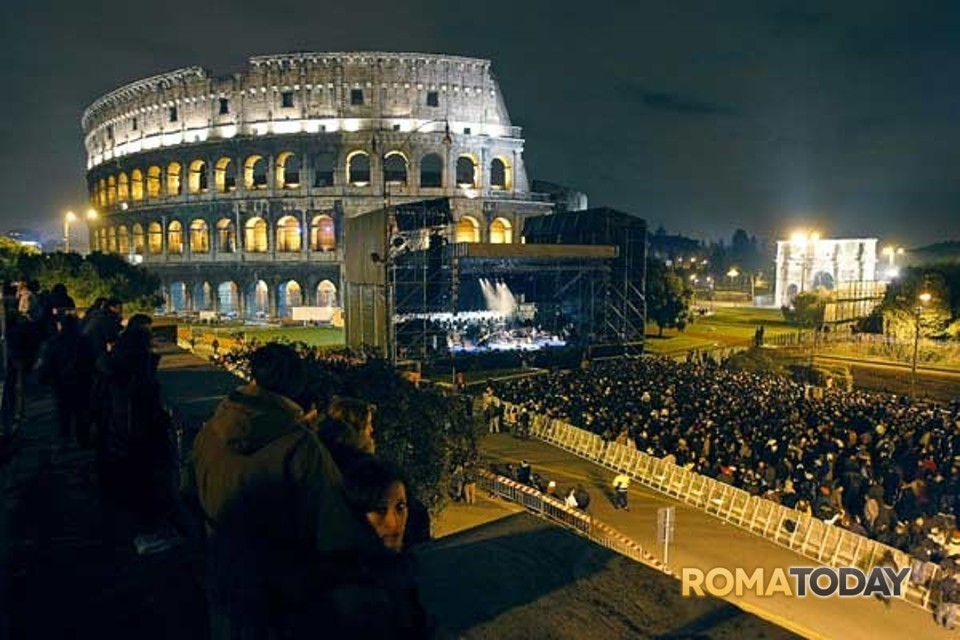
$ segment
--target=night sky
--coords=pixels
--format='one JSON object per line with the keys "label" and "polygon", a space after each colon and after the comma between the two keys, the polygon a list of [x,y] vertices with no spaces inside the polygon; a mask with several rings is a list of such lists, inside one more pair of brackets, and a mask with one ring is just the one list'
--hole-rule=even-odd
{"label": "night sky", "polygon": [[4,201],[0,230],[26,226],[56,237],[64,210],[86,207],[81,113],[98,96],[133,80],[193,64],[221,73],[244,70],[248,56],[295,51],[385,50],[459,54],[491,59],[514,124],[524,127],[529,176],[566,184],[587,192],[592,206],[608,205],[640,216],[656,227],[702,239],[728,238],[737,226],[766,238],[783,238],[799,224],[817,229],[826,237],[872,237],[909,247],[960,237],[960,1],[837,0],[829,2],[706,0],[588,2],[527,0],[463,2],[425,0],[182,2],[6,0],[0,34],[3,68],[0,171]]}

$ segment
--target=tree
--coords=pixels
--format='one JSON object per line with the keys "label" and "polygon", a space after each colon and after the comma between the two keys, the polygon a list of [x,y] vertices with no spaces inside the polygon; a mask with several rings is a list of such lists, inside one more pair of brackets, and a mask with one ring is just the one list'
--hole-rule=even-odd
{"label": "tree", "polygon": [[79,307],[89,306],[97,297],[114,297],[120,299],[130,311],[152,311],[163,302],[158,293],[160,285],[159,279],[142,268],[130,264],[120,256],[95,253],[85,257],[78,254],[57,252],[52,254],[22,254],[18,257],[17,270],[22,277],[36,280],[46,289],[63,282]]}
{"label": "tree", "polygon": [[682,331],[690,321],[690,302],[694,293],[686,285],[684,279],[672,269],[668,269],[660,260],[652,259],[647,262],[646,296],[647,306],[647,318],[657,323],[660,337],[662,337],[664,328],[677,328]]}
{"label": "tree", "polygon": [[[949,286],[944,276],[936,271],[928,271],[918,268],[908,268],[898,279],[890,283],[880,307],[884,322],[884,333],[902,340],[911,340],[916,335],[918,319],[921,337],[942,338],[950,336],[951,314],[951,299]],[[920,294],[929,294],[930,298],[927,302],[920,302]],[[919,306],[921,310],[918,318],[917,310]]]}
{"label": "tree", "polygon": [[800,327],[809,328],[819,327],[823,322],[826,303],[828,294],[817,292],[805,292],[797,294],[791,305],[782,307],[783,316],[787,322]]}
{"label": "tree", "polygon": [[33,247],[22,244],[10,238],[0,236],[0,279],[8,281],[16,279],[20,276],[19,265],[22,256],[40,255],[40,251]]}

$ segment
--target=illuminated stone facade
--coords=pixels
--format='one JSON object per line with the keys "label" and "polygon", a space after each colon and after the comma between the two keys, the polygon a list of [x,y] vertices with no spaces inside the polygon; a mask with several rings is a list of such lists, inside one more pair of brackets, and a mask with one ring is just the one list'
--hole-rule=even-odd
{"label": "illuminated stone facade", "polygon": [[196,66],[133,82],[96,100],[83,114],[90,202],[102,214],[90,228],[92,249],[126,256],[161,276],[169,310],[213,310],[245,316],[286,315],[294,305],[340,306],[344,219],[397,203],[437,197],[449,197],[455,222],[449,242],[518,242],[524,218],[552,210],[547,198],[530,193],[523,157],[524,143],[520,128],[513,126],[488,60],[429,54],[361,52],[357,53],[301,53],[251,58],[246,72],[217,77]]}
{"label": "illuminated stone facade", "polygon": [[872,286],[876,279],[877,257],[877,239],[821,239],[815,236],[803,236],[799,235],[789,240],[777,242],[775,302],[779,306],[789,306],[798,293],[820,289],[843,295],[848,291],[874,291]]}

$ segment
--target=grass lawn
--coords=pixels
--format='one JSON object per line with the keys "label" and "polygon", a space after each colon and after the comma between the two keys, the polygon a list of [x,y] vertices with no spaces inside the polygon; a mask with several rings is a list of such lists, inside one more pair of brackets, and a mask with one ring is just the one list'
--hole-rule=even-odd
{"label": "grass lawn", "polygon": [[717,306],[709,316],[696,316],[695,322],[687,326],[684,332],[680,332],[675,329],[665,329],[662,338],[658,337],[656,323],[648,324],[646,350],[651,353],[669,354],[718,346],[742,344],[751,341],[754,337],[757,326],[763,325],[767,338],[787,333],[794,333],[798,330],[786,323],[779,309],[743,307],[727,307]]}
{"label": "grass lawn", "polygon": [[281,338],[293,341],[303,342],[312,346],[343,346],[345,342],[345,335],[342,329],[327,327],[266,327],[244,326],[212,327],[200,325],[190,327],[205,333],[228,335],[242,332],[248,340],[253,339],[262,342],[274,341]]}

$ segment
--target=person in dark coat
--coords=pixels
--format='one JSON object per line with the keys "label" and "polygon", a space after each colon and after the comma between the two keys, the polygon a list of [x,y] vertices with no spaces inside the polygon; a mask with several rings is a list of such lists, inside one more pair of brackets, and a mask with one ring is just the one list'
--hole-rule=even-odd
{"label": "person in dark coat", "polygon": [[77,444],[86,448],[90,443],[89,407],[95,354],[88,341],[80,334],[78,320],[74,315],[61,315],[58,319],[59,332],[45,344],[38,368],[41,381],[51,385],[55,402],[62,447],[66,447],[71,437],[75,436]]}

